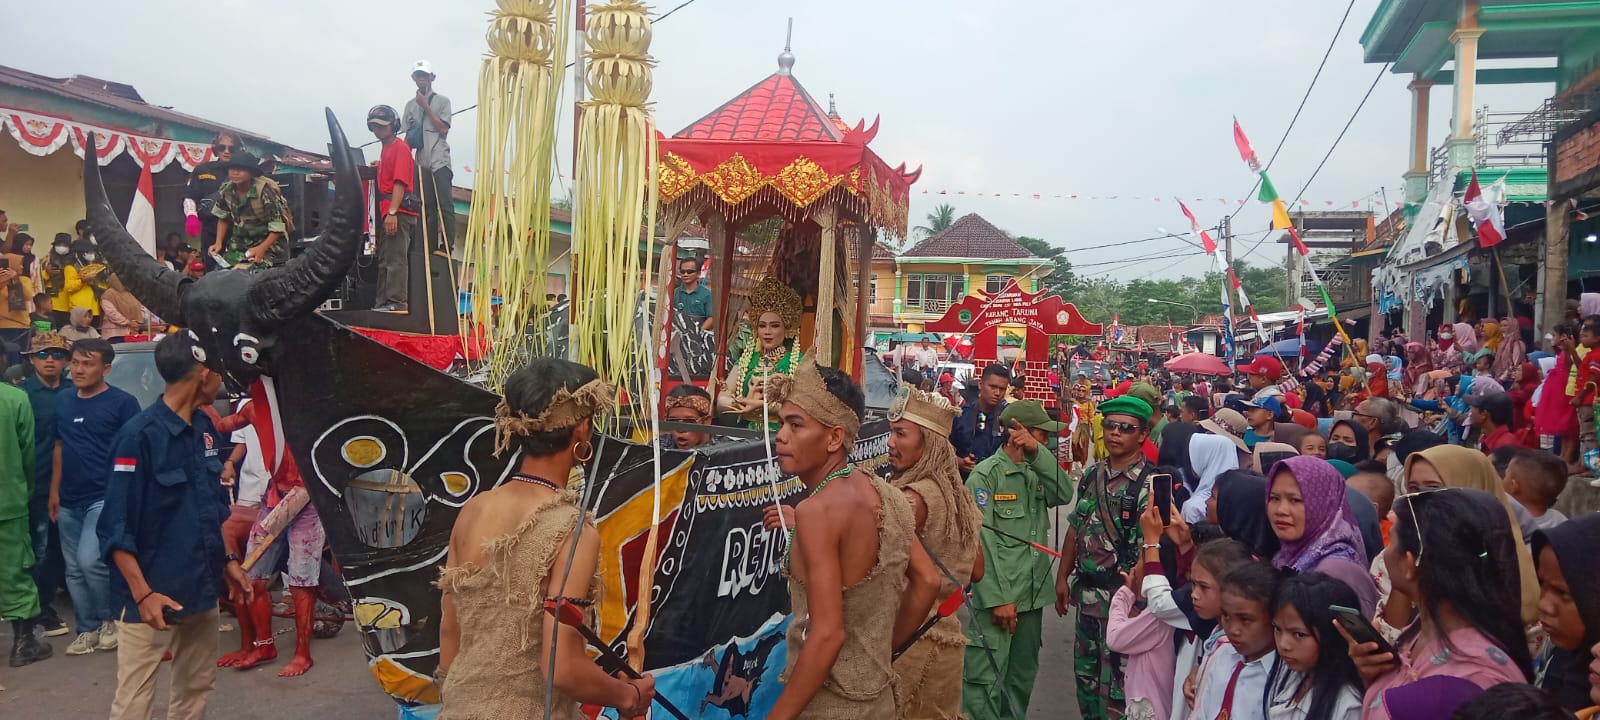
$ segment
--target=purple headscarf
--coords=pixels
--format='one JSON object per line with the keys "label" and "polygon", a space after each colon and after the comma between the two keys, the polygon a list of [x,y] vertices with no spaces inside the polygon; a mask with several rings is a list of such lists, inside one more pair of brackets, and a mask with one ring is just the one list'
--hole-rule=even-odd
{"label": "purple headscarf", "polygon": [[1305,503],[1304,532],[1297,541],[1283,541],[1274,561],[1275,566],[1304,572],[1312,570],[1325,559],[1340,558],[1359,564],[1363,563],[1364,552],[1361,536],[1347,498],[1345,481],[1341,473],[1324,459],[1313,456],[1296,456],[1275,463],[1268,474],[1268,495],[1270,499],[1272,481],[1281,470],[1289,472],[1298,485]]}

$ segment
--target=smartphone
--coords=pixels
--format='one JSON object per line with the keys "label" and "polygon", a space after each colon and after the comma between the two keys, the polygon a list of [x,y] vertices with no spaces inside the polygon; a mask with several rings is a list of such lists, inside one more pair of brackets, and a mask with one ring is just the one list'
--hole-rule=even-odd
{"label": "smartphone", "polygon": [[26,223],[21,223],[23,224],[19,224],[19,232],[28,232],[30,229],[30,225]]}
{"label": "smartphone", "polygon": [[179,612],[170,607],[163,607],[162,610],[163,619],[164,623],[170,626],[176,625],[181,616],[180,616]]}
{"label": "smartphone", "polygon": [[1164,526],[1170,526],[1174,475],[1162,473],[1151,475],[1149,480],[1153,500],[1159,512]]}
{"label": "smartphone", "polygon": [[1377,643],[1379,652],[1392,653],[1398,659],[1396,649],[1376,630],[1371,623],[1359,610],[1339,605],[1330,605],[1329,609],[1345,630],[1359,643]]}
{"label": "smartphone", "polygon": [[8,258],[0,258],[0,269],[10,269],[10,262]]}

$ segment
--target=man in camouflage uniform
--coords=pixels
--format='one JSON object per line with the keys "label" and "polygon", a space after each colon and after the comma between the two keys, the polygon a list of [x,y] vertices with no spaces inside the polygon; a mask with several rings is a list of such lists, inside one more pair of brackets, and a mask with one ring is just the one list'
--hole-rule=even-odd
{"label": "man in camouflage uniform", "polygon": [[281,264],[288,259],[286,241],[290,217],[285,200],[276,182],[263,176],[259,160],[249,153],[240,150],[233,153],[228,163],[229,181],[219,188],[212,212],[218,219],[216,236],[209,253],[225,258],[228,268],[243,263],[261,267]]}
{"label": "man in camouflage uniform", "polygon": [[1080,713],[1084,720],[1115,720],[1124,717],[1124,657],[1106,649],[1107,618],[1112,595],[1123,583],[1122,573],[1131,572],[1140,552],[1141,534],[1138,517],[1148,502],[1146,475],[1154,468],[1141,453],[1154,409],[1140,398],[1125,395],[1099,404],[1108,458],[1092,466],[1079,484],[1078,499],[1061,545],[1062,559],[1057,575],[1057,612],[1064,615],[1068,605],[1077,605],[1075,632],[1075,680]]}

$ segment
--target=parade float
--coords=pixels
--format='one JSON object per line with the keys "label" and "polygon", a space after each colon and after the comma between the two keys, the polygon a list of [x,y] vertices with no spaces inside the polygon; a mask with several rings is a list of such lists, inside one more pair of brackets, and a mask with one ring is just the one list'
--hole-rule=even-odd
{"label": "parade float", "polygon": [[[568,351],[624,390],[583,470],[581,501],[598,523],[604,591],[595,628],[601,641],[658,678],[657,691],[679,708],[698,708],[701,717],[761,717],[778,696],[789,607],[781,570],[785,534],[762,527],[765,507],[799,499],[801,483],[778,475],[765,433],[755,431],[693,450],[664,450],[647,440],[659,430],[660,384],[671,311],[669,262],[682,229],[692,221],[715,230],[710,260],[721,272],[720,328],[733,328],[758,279],[771,279],[804,299],[795,345],[880,386],[868,394],[887,406],[886,372],[863,357],[866,307],[865,263],[878,230],[904,231],[911,174],[891,168],[866,147],[876,130],[831,119],[791,76],[787,49],[776,73],[672,138],[660,140],[648,113],[650,23],[644,5],[618,0],[588,9],[583,37],[591,102],[584,104],[575,163],[575,288]],[[528,338],[552,313],[540,294],[515,289],[543,271],[547,243],[539,237],[549,190],[548,173],[518,174],[549,152],[555,67],[566,47],[566,0],[498,0],[483,78],[498,99],[480,137],[479,163],[508,184],[479,189],[469,223],[465,262],[453,270],[461,286],[494,289],[472,300],[459,338],[480,338],[491,346],[488,372],[478,383],[444,372],[353,325],[369,316],[318,311],[362,255],[368,213],[356,159],[331,109],[327,113],[335,178],[330,220],[321,237],[286,265],[264,271],[218,271],[197,280],[166,269],[133,241],[106,200],[93,153],[85,153],[84,179],[88,218],[113,270],[145,305],[195,337],[201,361],[221,374],[229,388],[269,402],[275,455],[293,454],[348,588],[373,677],[406,716],[425,716],[437,705],[440,595],[435,585],[458,510],[474,495],[502,484],[520,463],[520,453],[493,456],[496,384],[533,354],[559,349],[546,338]],[[785,222],[771,250],[754,259],[734,257],[737,229],[774,214]],[[887,421],[870,412],[850,459],[875,465],[887,455]],[[729,331],[721,331],[710,385],[727,376]],[[413,272],[413,293],[434,280],[439,259]],[[447,335],[428,312],[429,333]],[[658,209],[666,232],[653,232]]]}

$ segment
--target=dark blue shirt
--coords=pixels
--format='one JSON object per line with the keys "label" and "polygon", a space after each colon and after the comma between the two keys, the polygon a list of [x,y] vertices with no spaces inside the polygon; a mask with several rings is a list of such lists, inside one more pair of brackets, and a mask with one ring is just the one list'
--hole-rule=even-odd
{"label": "dark blue shirt", "polygon": [[[218,434],[205,412],[194,411],[190,425],[160,400],[128,422],[111,445],[114,469],[97,530],[106,563],[115,568],[112,552],[120,549],[134,555],[151,590],[168,596],[184,607],[181,616],[205,611],[215,606],[226,553],[221,534],[222,523],[229,516],[228,495],[218,480],[222,467]],[[120,572],[112,571],[111,586],[114,612],[121,621],[140,622],[138,606]]]}
{"label": "dark blue shirt", "polygon": [[964,405],[960,415],[954,420],[951,435],[951,442],[958,458],[965,458],[971,455],[975,461],[980,463],[995,453],[1004,443],[1008,435],[999,425],[998,419],[1008,403],[1002,401],[989,413],[980,413],[976,402],[971,402]]}
{"label": "dark blue shirt", "polygon": [[35,469],[36,481],[33,494],[35,498],[47,498],[52,472],[52,458],[56,437],[56,421],[57,397],[62,391],[74,387],[63,377],[55,388],[46,387],[35,374],[27,378],[19,387],[27,393],[35,417]]}
{"label": "dark blue shirt", "polygon": [[106,390],[89,398],[80,398],[75,388],[60,392],[56,397],[56,434],[62,445],[61,478],[59,495],[61,506],[75,510],[85,509],[104,498],[111,467],[110,462],[112,441],[124,424],[141,412],[136,398],[127,392],[109,385]]}

